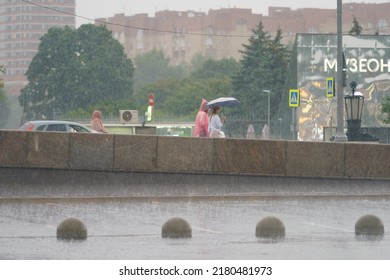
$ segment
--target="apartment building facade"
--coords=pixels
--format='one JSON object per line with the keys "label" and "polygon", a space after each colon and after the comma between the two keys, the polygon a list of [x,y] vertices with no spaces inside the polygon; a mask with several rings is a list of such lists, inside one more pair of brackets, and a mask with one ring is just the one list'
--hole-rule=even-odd
{"label": "apartment building facade", "polygon": [[199,53],[211,58],[218,59],[229,57],[240,59],[240,54],[236,51],[241,47],[243,43],[247,43],[251,33],[251,28],[255,27],[262,18],[262,14],[253,14],[250,9],[243,9],[236,8],[232,9],[209,10],[208,14],[204,12],[187,11],[183,12],[175,11],[164,11],[156,12],[154,17],[150,17],[146,14],[140,14],[132,16],[126,16],[123,14],[117,14],[113,17],[105,19],[98,19],[96,24],[106,24],[107,28],[111,30],[115,38],[119,40],[124,47],[129,58],[133,59],[139,54],[154,50],[163,50],[166,56],[170,58],[172,64],[176,65],[184,63],[189,63],[194,56]]}
{"label": "apartment building facade", "polygon": [[45,34],[50,27],[61,27],[66,26],[75,27],[75,10],[75,0],[31,0],[27,1],[17,0],[0,0],[0,64],[5,65],[6,71],[4,76],[5,88],[8,94],[15,95],[19,95],[21,88],[23,88],[27,82],[25,74],[33,57],[37,53],[40,42],[40,38]]}
{"label": "apartment building facade", "polygon": [[[267,16],[253,13],[251,9],[232,8],[215,10],[209,10],[208,13],[189,11],[184,12],[174,11],[164,11],[156,12],[154,17],[150,17],[146,14],[140,14],[132,16],[126,16],[122,14],[117,14],[112,17],[97,19],[96,24],[104,24],[112,31],[114,36],[122,43],[129,58],[133,59],[138,55],[155,49],[162,50],[174,65],[190,62],[194,55],[198,53],[214,59],[230,58],[241,59],[242,44],[247,44],[252,32],[261,21],[264,27],[271,35],[275,35],[278,29],[282,30],[284,38],[284,43],[293,43],[297,33],[309,33],[313,34],[336,33],[337,29],[337,16],[336,9],[324,9],[306,8],[294,10],[287,7],[269,7]],[[390,12],[390,3],[376,4],[354,3],[343,4],[343,32],[348,33],[352,26],[354,16],[363,28],[363,34],[373,34],[388,35],[390,31]]]}

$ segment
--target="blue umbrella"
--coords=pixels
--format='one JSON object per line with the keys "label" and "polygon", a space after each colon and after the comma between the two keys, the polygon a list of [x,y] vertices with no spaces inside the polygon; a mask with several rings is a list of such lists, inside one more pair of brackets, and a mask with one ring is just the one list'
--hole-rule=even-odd
{"label": "blue umbrella", "polygon": [[236,98],[232,97],[221,97],[216,99],[215,99],[208,102],[207,105],[209,107],[217,107],[215,106],[227,107],[236,106],[240,104],[240,103]]}

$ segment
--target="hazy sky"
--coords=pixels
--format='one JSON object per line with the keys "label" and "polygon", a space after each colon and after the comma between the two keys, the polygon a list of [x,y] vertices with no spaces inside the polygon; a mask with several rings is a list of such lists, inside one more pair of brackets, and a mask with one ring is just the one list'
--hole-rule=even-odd
{"label": "hazy sky", "polygon": [[[152,17],[156,11],[167,10],[185,11],[190,10],[206,12],[210,9],[230,8],[234,7],[239,8],[250,8],[255,13],[260,13],[264,15],[268,15],[268,6],[290,7],[294,9],[307,7],[326,8],[336,9],[337,5],[337,0],[261,0],[92,0],[76,0],[76,14],[80,16],[93,19],[101,17],[110,17],[118,13],[124,13],[127,15],[132,15],[142,13],[147,13]],[[343,4],[355,2],[360,3],[383,3],[390,2],[390,0],[371,0],[359,1],[343,0]],[[76,19],[77,25],[88,23],[88,21],[83,19]]]}

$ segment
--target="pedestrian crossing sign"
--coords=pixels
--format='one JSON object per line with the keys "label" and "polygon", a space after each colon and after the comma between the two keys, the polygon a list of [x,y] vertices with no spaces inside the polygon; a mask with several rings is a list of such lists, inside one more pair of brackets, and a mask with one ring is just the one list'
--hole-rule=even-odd
{"label": "pedestrian crossing sign", "polygon": [[326,79],[326,96],[329,98],[331,98],[335,96],[335,86],[334,79],[333,77],[329,77],[327,78]]}
{"label": "pedestrian crossing sign", "polygon": [[296,89],[290,89],[289,92],[289,107],[299,107],[300,101],[300,91]]}

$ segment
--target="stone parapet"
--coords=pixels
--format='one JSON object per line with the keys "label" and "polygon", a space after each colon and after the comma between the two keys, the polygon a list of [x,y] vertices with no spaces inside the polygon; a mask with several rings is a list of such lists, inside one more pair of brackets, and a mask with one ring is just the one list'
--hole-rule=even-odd
{"label": "stone parapet", "polygon": [[114,164],[113,168],[118,170],[127,171],[154,171],[157,167],[157,136],[144,136],[134,135],[130,137],[127,135],[115,135],[114,154]]}
{"label": "stone parapet", "polygon": [[353,143],[346,145],[345,152],[345,176],[351,178],[390,178],[390,145],[378,144]]}
{"label": "stone parapet", "polygon": [[62,168],[67,168],[69,164],[69,151],[70,147],[69,142],[69,134],[59,133],[52,133],[32,132],[27,134],[27,142],[23,145],[27,145],[27,165],[35,167]]}
{"label": "stone parapet", "polygon": [[286,162],[286,171],[285,175],[290,176],[323,177],[344,177],[345,167],[345,148],[347,144],[323,142],[310,142],[286,141],[287,148],[286,149],[287,153]]}
{"label": "stone parapet", "polygon": [[213,171],[216,173],[250,174],[271,175],[275,175],[282,176],[286,174],[286,141],[274,141],[242,139],[231,139],[225,138],[223,139],[214,139],[213,160]]}
{"label": "stone parapet", "polygon": [[[70,134],[69,153],[69,168],[76,169],[101,170],[112,170],[114,165],[114,135],[112,134],[79,133]],[[69,133],[63,133],[65,137]],[[48,132],[42,132],[46,134]]]}
{"label": "stone parapet", "polygon": [[14,167],[23,166],[27,166],[27,133],[19,131],[0,131],[0,167],[9,166],[16,166]]}
{"label": "stone parapet", "polygon": [[213,139],[207,138],[183,137],[177,137],[157,136],[157,165],[155,171],[166,172],[188,172],[195,173],[200,172],[213,173],[213,160],[214,157],[213,153],[214,149],[213,144]]}
{"label": "stone parapet", "polygon": [[0,167],[43,168],[66,170],[87,170],[117,172],[135,172],[213,174],[229,175],[227,174],[290,177],[335,178],[365,178],[390,179],[390,146],[381,144],[351,143],[309,142],[266,140],[249,139],[176,137],[147,135],[91,134],[72,133],[4,131],[0,131]]}

